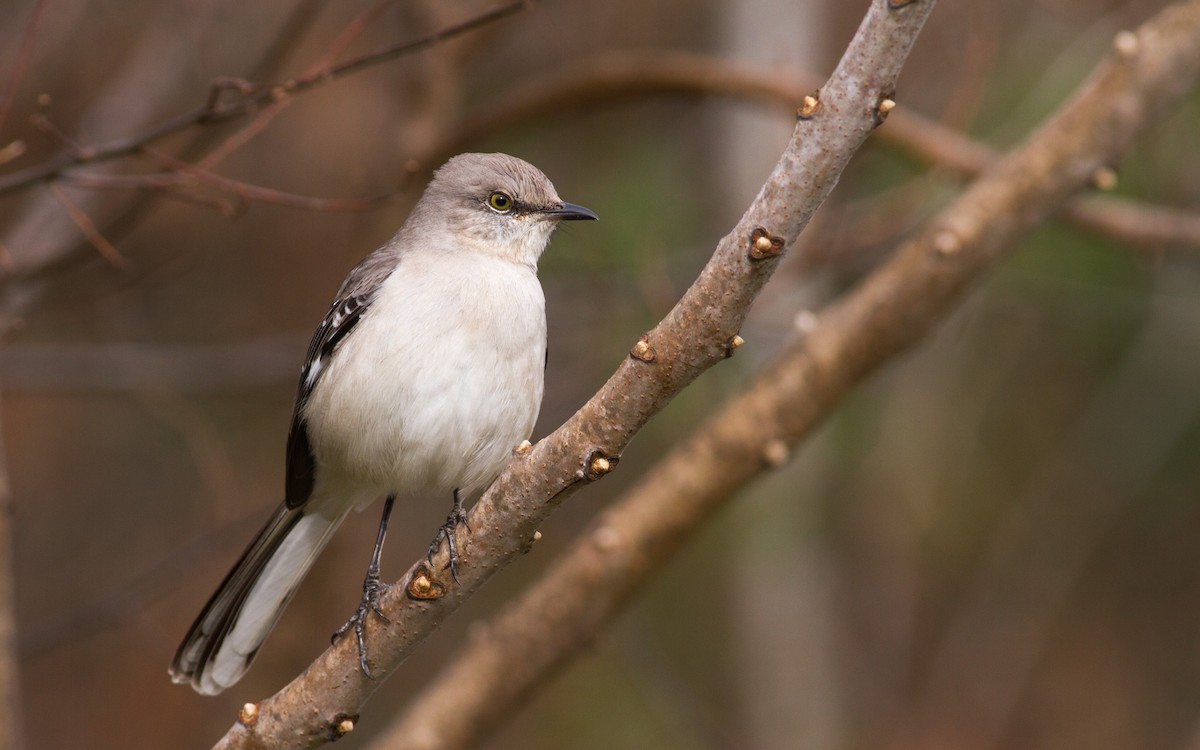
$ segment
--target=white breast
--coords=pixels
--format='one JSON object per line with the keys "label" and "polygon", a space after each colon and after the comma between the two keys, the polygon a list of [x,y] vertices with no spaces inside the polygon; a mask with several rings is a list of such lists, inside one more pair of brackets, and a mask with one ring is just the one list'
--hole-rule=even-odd
{"label": "white breast", "polygon": [[369,493],[446,492],[460,487],[468,496],[486,487],[500,471],[515,446],[530,435],[542,400],[546,334],[544,298],[533,267],[461,250],[407,255],[357,325],[341,344],[313,392],[305,412],[318,467],[318,484],[351,483]]}

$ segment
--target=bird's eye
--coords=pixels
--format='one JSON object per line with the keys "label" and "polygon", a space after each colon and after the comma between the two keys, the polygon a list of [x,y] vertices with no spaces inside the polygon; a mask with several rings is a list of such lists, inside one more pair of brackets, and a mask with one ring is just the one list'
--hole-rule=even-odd
{"label": "bird's eye", "polygon": [[490,194],[487,200],[488,205],[493,209],[502,213],[506,213],[512,210],[514,203],[513,199],[507,194],[503,192],[497,191]]}

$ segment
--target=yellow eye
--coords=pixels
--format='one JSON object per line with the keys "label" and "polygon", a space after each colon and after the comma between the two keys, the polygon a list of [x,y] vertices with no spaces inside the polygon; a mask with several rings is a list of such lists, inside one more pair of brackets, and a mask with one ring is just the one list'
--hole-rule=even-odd
{"label": "yellow eye", "polygon": [[493,209],[499,212],[504,213],[509,212],[513,207],[513,199],[507,194],[503,192],[497,191],[490,194],[487,200],[488,205]]}

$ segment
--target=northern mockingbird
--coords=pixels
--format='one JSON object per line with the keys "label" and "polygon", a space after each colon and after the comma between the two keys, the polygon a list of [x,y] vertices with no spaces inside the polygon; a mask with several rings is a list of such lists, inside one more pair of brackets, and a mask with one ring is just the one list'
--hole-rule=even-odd
{"label": "northern mockingbird", "polygon": [[559,221],[598,218],[590,209],[562,201],[543,172],[522,160],[502,154],[463,154],[448,161],[435,175],[398,234],[351,270],[311,342],[301,375],[287,446],[284,500],[206,604],[179,647],[169,670],[172,679],[205,694],[217,694],[241,678],[315,559],[349,511],[366,507],[382,495],[386,500],[359,608],[334,637],[356,631],[362,670],[369,675],[362,626],[370,611],[378,612],[379,560],[388,518],[398,493],[453,493],[453,509],[428,550],[430,557],[446,539],[452,572],[456,574],[455,528],[466,520],[462,498],[476,496],[496,478],[515,446],[530,436],[542,399],[546,349],[544,298],[536,273],[538,261]]}

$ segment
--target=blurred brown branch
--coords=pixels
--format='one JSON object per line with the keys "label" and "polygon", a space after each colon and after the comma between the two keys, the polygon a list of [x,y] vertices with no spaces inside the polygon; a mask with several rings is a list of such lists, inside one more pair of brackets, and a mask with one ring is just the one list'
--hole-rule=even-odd
{"label": "blurred brown branch", "polygon": [[[214,173],[204,166],[194,165],[153,149],[146,149],[146,153],[173,171],[178,177],[177,185],[183,185],[199,183],[244,200],[255,201],[304,210],[334,212],[356,212],[368,210],[389,196],[383,195],[366,198],[322,198],[295,194],[251,184]],[[147,175],[153,179],[161,175]]]}
{"label": "blurred brown branch", "polygon": [[[144,129],[134,134],[96,145],[75,142],[42,114],[43,129],[68,146],[45,162],[0,178],[11,190],[38,181],[68,181],[104,190],[89,190],[72,201],[110,245],[118,245],[122,237],[140,224],[158,196],[194,202],[234,217],[249,199],[313,210],[358,211],[379,198],[341,200],[309,197],[246,184],[212,174],[213,165],[256,135],[295,94],[335,77],[444,41],[526,7],[527,3],[511,3],[459,23],[424,27],[443,29],[418,40],[364,55],[334,67],[331,62],[387,3],[379,0],[351,20],[300,79],[268,88],[230,78],[214,82],[208,102],[165,123],[153,124],[165,102],[177,100],[186,65],[164,62],[183,55],[181,47],[160,35],[144,34],[128,56],[163,66],[173,74],[153,77],[149,89],[133,64],[125,67],[121,75],[106,79],[106,90],[86,110],[78,125],[81,133],[104,122],[107,102],[130,100],[121,116]],[[28,311],[75,264],[88,261],[94,241],[79,242],[79,214],[66,216],[61,202],[48,194],[43,199],[35,194],[5,230],[0,249],[0,337],[20,328]],[[117,157],[141,152],[159,136],[186,131],[191,141],[173,141],[172,156],[182,162],[195,162],[202,171],[175,176],[164,173],[133,175]],[[269,37],[261,36],[266,48],[253,70],[265,80],[290,48],[299,43],[318,3],[307,1],[285,13],[288,20]],[[238,131],[224,136],[216,129],[197,127],[187,131],[191,124],[215,122],[214,117],[232,118],[241,108],[246,115],[259,114]],[[219,24],[217,8],[204,5],[203,24]],[[117,189],[140,189],[137,195],[118,195]],[[76,173],[80,164],[91,166],[84,175]]]}
{"label": "blurred brown branch", "polygon": [[0,428],[0,750],[12,750],[26,746],[21,731],[20,686],[14,577],[13,511],[12,494],[2,436],[4,431]]}
{"label": "blurred brown branch", "polygon": [[[805,95],[820,84],[809,72],[751,65],[695,53],[622,51],[603,53],[568,66],[507,93],[467,118],[430,152],[416,159],[426,171],[484,137],[519,124],[577,110],[593,109],[637,96],[701,95],[753,100],[764,105],[794,110]],[[1200,250],[1200,214],[1107,196],[1081,196],[1073,199],[1060,215],[1078,227],[1145,248],[1168,246]],[[996,158],[996,151],[956,130],[901,106],[889,116],[887,126],[879,130],[879,140],[916,158],[969,179],[981,175]]]}
{"label": "blurred brown branch", "polygon": [[[195,165],[143,144],[140,150],[172,171],[144,174],[109,174],[96,172],[64,171],[58,175],[62,180],[81,187],[100,189],[170,190],[204,185],[244,201],[254,201],[311,211],[354,212],[368,210],[387,195],[361,199],[333,199],[304,196],[259,186],[215,174],[210,170],[265,129],[294,99],[290,96],[273,98],[249,123],[226,138]],[[313,80],[330,70],[334,60],[390,4],[391,0],[378,0],[345,27],[330,46],[297,81]],[[87,161],[98,161],[91,157],[97,150],[73,142],[44,115],[37,115],[34,125],[53,136]],[[228,218],[237,213],[237,206],[219,199],[208,203]],[[177,191],[168,194],[183,199],[196,199],[195,195]],[[96,246],[93,234],[103,239],[97,228],[87,235]],[[219,97],[211,93],[208,106],[214,107]],[[80,210],[68,211],[77,224]],[[114,247],[105,257],[110,257],[116,252]]]}
{"label": "blurred brown branch", "polygon": [[[12,70],[0,94],[0,132],[2,132],[24,75],[33,52],[37,31],[49,3],[48,0],[38,0],[29,14]],[[0,155],[0,165],[8,159]],[[16,149],[17,154],[24,151],[22,146]],[[7,149],[14,144],[10,144]]]}
{"label": "blurred brown branch", "polygon": [[[0,278],[0,338],[23,327],[25,314],[73,267],[88,262],[95,254],[91,242],[79,240],[79,229],[49,191],[21,196],[22,206],[3,228],[3,268],[6,276]],[[74,121],[78,132],[108,131],[119,108],[119,120],[133,128],[154,123],[165,106],[178,100],[180,88],[187,85],[187,50],[169,35],[146,32],[132,34],[122,55],[129,61],[104,78],[101,89],[92,92]],[[172,188],[167,191],[145,191],[135,194],[88,190],[71,197],[110,242],[118,242],[146,217],[158,194],[205,203],[233,216],[238,208],[226,200]],[[302,39],[302,30],[311,23],[318,1],[304,0],[275,15],[281,22],[258,36],[236,55],[240,65],[267,77]],[[194,7],[190,17],[195,29],[212,29],[215,34],[226,20],[222,3]],[[200,150],[215,131],[199,129],[173,144],[181,155]],[[116,176],[118,162],[94,163],[91,172]],[[161,74],[147,77],[141,73],[152,66],[161,69]],[[63,133],[54,137],[70,142]]]}
{"label": "blurred brown branch", "polygon": [[[295,99],[290,96],[275,99],[239,130],[228,137],[216,148],[205,156],[196,166],[207,171],[211,169],[266,129],[270,122]],[[306,69],[300,78],[311,79],[331,67],[338,56],[343,53],[357,37],[363,33],[372,22],[376,21],[392,0],[378,0],[352,20],[336,37],[325,52]]]}
{"label": "blurred brown branch", "polygon": [[[637,590],[690,540],[708,518],[744,486],[787,458],[857,382],[913,345],[945,319],[969,288],[1006,250],[1088,184],[1099,167],[1116,162],[1134,140],[1195,85],[1200,73],[1200,0],[1169,6],[1137,31],[1118,34],[1114,50],[1069,102],[935,218],[858,288],[826,309],[810,331],[797,337],[758,377],[645,474],[643,479],[598,518],[541,579],[489,623],[478,628],[458,656],[376,743],[379,748],[470,748],[604,628]],[[974,664],[975,629],[963,628],[954,665]],[[931,693],[927,715],[944,714],[953,699],[946,691]],[[1012,583],[979,589],[988,592],[1020,588]],[[989,567],[990,576],[1003,578],[1004,565]],[[1172,429],[1179,433],[1189,422],[1185,415]],[[993,610],[976,607],[970,613],[982,617]],[[961,691],[958,680],[938,686]],[[997,645],[992,655],[1009,653]],[[1031,525],[1023,515],[1018,526]]]}
{"label": "blurred brown branch", "polygon": [[[557,431],[514,460],[469,513],[474,532],[460,541],[459,585],[444,571],[445,554],[435,556],[432,568],[422,559],[380,602],[387,621],[369,621],[370,662],[377,678],[391,673],[407,654],[471,594],[528,546],[539,523],[574,491],[610,472],[633,436],[699,374],[730,355],[748,308],[790,245],[831,190],[854,152],[881,121],[902,65],[934,2],[918,0],[896,8],[875,0],[828,84],[806,102],[792,138],[764,187],[732,232],[722,239],[705,269],[672,311],[639,342],[601,390]],[[254,721],[233,726],[217,747],[312,747],[342,735],[379,683],[361,674],[353,639],[344,639],[330,648],[286,688],[257,706]]]}
{"label": "blurred brown branch", "polygon": [[120,269],[127,268],[129,264],[128,259],[121,254],[104,235],[85,211],[67,196],[64,190],[58,184],[50,183],[47,186],[50,192],[63,208],[72,221],[102,257],[114,267]]}
{"label": "blurred brown branch", "polygon": [[1200,213],[1186,210],[1156,205],[1130,198],[1117,198],[1105,196],[1082,196],[1074,199],[1065,207],[1063,215],[1077,225],[1097,231],[1111,238],[1126,242],[1146,250],[1175,247],[1200,250]]}
{"label": "blurred brown branch", "polygon": [[529,0],[517,0],[480,14],[466,21],[440,30],[416,40],[395,45],[356,57],[340,64],[326,66],[280,83],[266,84],[247,81],[233,77],[220,78],[212,83],[205,102],[195,109],[180,114],[144,131],[101,144],[81,145],[64,151],[42,163],[0,178],[0,194],[23,188],[35,183],[57,177],[65,170],[82,164],[100,162],[131,154],[164,137],[192,127],[214,124],[246,115],[265,105],[300,94],[327,82],[432,46],[459,35],[479,28],[529,7]]}

